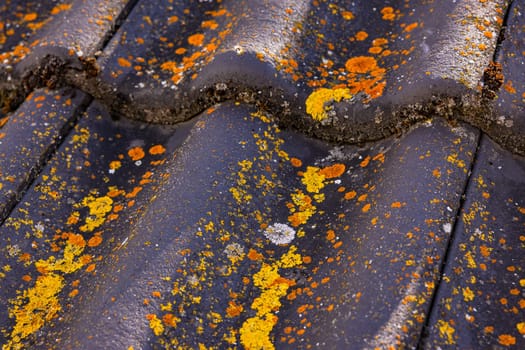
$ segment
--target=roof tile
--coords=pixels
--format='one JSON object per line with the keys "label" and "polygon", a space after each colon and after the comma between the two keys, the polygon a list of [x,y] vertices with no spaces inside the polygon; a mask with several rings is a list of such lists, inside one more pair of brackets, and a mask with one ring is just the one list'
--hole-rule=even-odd
{"label": "roof tile", "polygon": [[[264,0],[180,1],[76,1],[40,4],[9,1],[0,11],[5,16],[4,27],[15,27],[0,45],[5,60],[0,67],[0,93],[6,117],[0,120],[0,339],[3,348],[170,348],[179,347],[269,348],[484,347],[521,345],[525,326],[520,319],[523,257],[520,230],[525,204],[520,200],[523,160],[498,146],[525,155],[522,111],[523,18],[519,1],[492,0],[363,2]],[[9,54],[18,43],[31,49],[14,59]]]}

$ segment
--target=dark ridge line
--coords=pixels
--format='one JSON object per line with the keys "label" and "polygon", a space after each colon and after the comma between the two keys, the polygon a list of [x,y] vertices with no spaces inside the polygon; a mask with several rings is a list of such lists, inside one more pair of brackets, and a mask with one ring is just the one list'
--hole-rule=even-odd
{"label": "dark ridge line", "polygon": [[[460,198],[460,204],[456,213],[453,227],[449,238],[447,244],[446,250],[440,265],[438,276],[428,309],[424,325],[422,328],[417,346],[417,350],[424,350],[426,341],[430,327],[431,314],[439,303],[438,296],[444,277],[444,273],[446,265],[451,262],[449,261],[452,248],[457,237],[458,224],[461,219],[466,199],[466,195],[471,183],[473,170],[476,165],[481,143],[486,134],[484,132],[480,132],[478,138],[475,152],[468,170],[468,178],[466,182]],[[493,55],[492,61],[496,63],[501,51],[501,44],[505,39],[505,35],[508,27],[507,24],[514,0],[510,0],[504,18]]]}
{"label": "dark ridge line", "polygon": [[24,180],[16,190],[14,196],[10,198],[8,202],[0,214],[0,226],[2,226],[7,218],[9,218],[16,207],[22,200],[26,192],[32,185],[41,172],[45,167],[61,145],[65,142],[67,136],[75,126],[87,107],[93,100],[89,95],[85,95],[84,99],[74,111],[70,119],[67,120],[59,131],[57,135],[40,156],[36,164],[32,166],[29,172],[25,177]]}
{"label": "dark ridge line", "polygon": [[[254,86],[235,77],[226,82],[222,79],[212,80],[213,84],[197,89],[182,89],[186,95],[173,96],[171,101],[153,102],[143,98],[138,100],[117,90],[99,77],[99,69],[95,58],[72,62],[49,53],[42,60],[41,66],[25,73],[20,85],[30,91],[43,85],[52,88],[70,86],[88,94],[107,107],[111,114],[117,117],[123,116],[144,122],[156,124],[175,124],[192,119],[209,107],[230,100],[248,103],[277,116],[277,123],[284,128],[291,127],[305,134],[329,142],[348,144],[362,144],[404,134],[420,123],[430,118],[439,117],[443,118],[453,125],[461,121],[481,130],[502,147],[519,156],[525,156],[525,135],[513,133],[509,128],[499,125],[493,117],[492,103],[503,82],[498,80],[502,67],[492,62],[486,69],[481,81],[484,85],[481,92],[470,90],[460,96],[432,95],[421,102],[398,106],[389,106],[382,121],[378,123],[369,122],[362,124],[324,126],[307,115],[303,106],[299,105],[300,99],[293,96],[282,87]],[[352,107],[351,103],[343,102],[335,105]]]}
{"label": "dark ridge line", "polygon": [[508,1],[507,10],[503,18],[503,24],[502,22],[500,33],[499,33],[493,56],[493,61],[496,62],[500,55],[501,49],[502,44],[505,39],[505,36],[507,31],[508,25],[508,21],[512,11],[515,0],[510,0]]}
{"label": "dark ridge line", "polygon": [[[466,200],[466,196],[472,180],[472,174],[477,162],[480,146],[485,136],[484,132],[480,132],[477,143],[475,152],[468,170],[468,178],[466,182],[460,198],[460,205],[456,213],[454,223],[451,234],[447,243],[447,247],[439,269],[439,276],[436,283],[428,310],[424,325],[422,328],[417,346],[417,350],[424,350],[430,324],[431,315],[436,306],[439,302],[438,297],[439,291],[442,285],[446,265],[449,263],[451,247],[453,246],[457,237],[457,226],[461,218]],[[506,11],[501,29],[493,56],[493,62],[496,62],[500,54],[502,42],[505,40],[505,36],[509,15],[511,11],[514,0],[510,0],[509,4]]]}
{"label": "dark ridge line", "polygon": [[480,147],[485,134],[480,131],[477,141],[476,148],[471,161],[468,171],[468,176],[465,182],[465,185],[460,197],[460,204],[454,216],[454,222],[447,244],[446,249],[440,264],[438,277],[435,281],[436,285],[432,294],[428,308],[426,318],[420,334],[418,343],[416,347],[417,350],[423,350],[428,349],[425,344],[428,337],[428,331],[431,327],[430,323],[431,315],[433,311],[439,303],[438,297],[439,291],[443,283],[445,269],[448,264],[453,262],[450,261],[451,248],[453,247],[459,233],[458,233],[461,217],[464,211],[464,206],[467,198],[466,194],[471,186],[472,180],[472,174],[477,162]]}

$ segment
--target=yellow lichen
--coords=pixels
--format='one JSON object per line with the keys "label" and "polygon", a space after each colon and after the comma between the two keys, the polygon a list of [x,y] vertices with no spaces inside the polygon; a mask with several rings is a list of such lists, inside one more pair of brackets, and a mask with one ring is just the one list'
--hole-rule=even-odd
{"label": "yellow lichen", "polygon": [[301,225],[306,223],[310,217],[314,215],[316,211],[316,207],[312,204],[312,200],[310,196],[306,195],[302,191],[297,191],[291,195],[294,206],[290,208],[291,215],[287,218],[293,227],[297,227]]}
{"label": "yellow lichen", "polygon": [[266,315],[270,313],[275,310],[278,310],[281,305],[280,298],[286,295],[289,285],[285,283],[274,283],[271,287],[263,291],[259,297],[255,298],[251,306],[252,309],[257,310],[257,316],[261,316]]}
{"label": "yellow lichen", "polygon": [[462,292],[465,302],[469,302],[473,300],[475,295],[474,296],[474,292],[468,287],[462,289]]}
{"label": "yellow lichen", "polygon": [[161,320],[154,314],[149,314],[145,317],[149,320],[149,326],[152,330],[155,335],[158,336],[162,334],[164,330],[164,327]]}
{"label": "yellow lichen", "polygon": [[273,281],[280,277],[277,266],[269,265],[264,263],[259,272],[253,275],[253,279],[254,285],[260,288],[268,288]]}
{"label": "yellow lichen", "polygon": [[294,246],[290,246],[290,247],[287,253],[285,253],[277,263],[279,267],[284,268],[291,268],[295,266],[300,265],[302,262],[302,257],[300,254],[296,253],[298,247]]}
{"label": "yellow lichen", "polygon": [[281,268],[291,268],[302,264],[302,258],[300,254],[296,253],[297,249],[295,246],[291,246],[287,252],[277,261],[272,264],[263,264],[260,270],[253,277],[253,282],[255,286],[262,290],[259,297],[255,298],[251,306],[256,312],[256,316],[247,319],[243,324],[240,330],[240,340],[246,349],[274,349],[274,345],[270,337],[270,333],[278,320],[277,316],[273,312],[278,311],[281,305],[280,299],[286,295],[289,287],[295,284],[294,281],[281,277],[278,271]]}
{"label": "yellow lichen", "polygon": [[320,88],[311,93],[308,97],[306,101],[306,111],[313,119],[317,121],[321,121],[329,117],[328,116],[327,112],[333,108],[327,104],[331,102],[339,102],[343,99],[348,99],[352,97],[349,89],[345,88],[338,88],[332,89],[324,88]]}
{"label": "yellow lichen", "polygon": [[84,198],[82,202],[81,201],[82,206],[89,208],[89,215],[86,219],[84,225],[79,228],[83,232],[91,232],[100,226],[104,223],[106,214],[108,214],[112,209],[113,200],[108,196],[96,197],[90,194]]}
{"label": "yellow lichen", "polygon": [[9,312],[9,316],[15,319],[15,324],[11,333],[11,339],[2,349],[20,348],[20,341],[37,331],[47,322],[52,320],[62,308],[58,299],[58,295],[62,290],[64,286],[64,278],[58,272],[68,274],[76,271],[83,267],[86,262],[81,258],[77,258],[83,253],[85,246],[85,242],[82,236],[77,234],[68,234],[66,244],[62,258],[58,259],[52,256],[45,260],[39,260],[34,265],[41,274],[37,278],[34,286],[26,290],[14,300],[12,302],[14,306]]}
{"label": "yellow lichen", "polygon": [[272,314],[268,314],[263,317],[254,317],[250,318],[244,322],[240,330],[240,339],[245,348],[250,350],[259,349],[271,350],[275,348],[269,336],[269,334],[278,320],[277,316]]}
{"label": "yellow lichen", "polygon": [[453,335],[454,335],[455,331],[455,330],[450,324],[450,323],[443,320],[438,320],[438,324],[439,332],[440,336],[445,339],[447,344],[451,345],[455,343]]}
{"label": "yellow lichen", "polygon": [[318,167],[308,166],[306,172],[304,172],[301,182],[306,186],[306,190],[311,193],[318,193],[326,185],[324,184],[325,176],[320,173],[320,169]]}
{"label": "yellow lichen", "polygon": [[[11,339],[3,348],[5,349],[16,348],[16,344],[23,339],[37,331],[47,322],[53,319],[61,309],[57,294],[62,290],[64,284],[63,277],[57,274],[50,273],[38,277],[36,281],[35,286],[25,291],[20,298],[15,301],[15,305],[9,313],[9,316],[15,318],[15,325],[11,333]],[[27,300],[26,304],[21,300]]]}

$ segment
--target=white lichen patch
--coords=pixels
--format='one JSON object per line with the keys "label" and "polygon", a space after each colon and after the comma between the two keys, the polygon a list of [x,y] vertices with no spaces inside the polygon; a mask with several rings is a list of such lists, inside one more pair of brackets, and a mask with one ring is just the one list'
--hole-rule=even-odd
{"label": "white lichen patch", "polygon": [[264,232],[264,235],[273,243],[277,245],[287,244],[291,242],[295,238],[296,232],[293,228],[285,224],[279,223],[275,223],[274,225],[268,226]]}
{"label": "white lichen patch", "polygon": [[234,263],[243,259],[245,255],[244,247],[237,243],[230,243],[224,250],[224,252],[230,260]]}

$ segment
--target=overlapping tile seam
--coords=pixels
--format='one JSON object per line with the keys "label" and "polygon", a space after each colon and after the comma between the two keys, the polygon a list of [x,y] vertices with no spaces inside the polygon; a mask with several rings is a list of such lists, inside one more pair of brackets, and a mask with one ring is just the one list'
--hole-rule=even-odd
{"label": "overlapping tile seam", "polygon": [[424,325],[421,329],[421,334],[417,346],[418,350],[426,349],[428,344],[426,344],[428,336],[427,332],[432,327],[430,314],[435,308],[436,310],[439,303],[438,295],[443,282],[446,264],[450,264],[453,258],[451,255],[451,249],[455,243],[457,235],[461,234],[461,230],[458,226],[461,219],[460,217],[465,209],[465,202],[468,189],[472,186],[472,182],[475,181],[472,176],[473,171],[477,164],[477,158],[483,138],[487,136],[481,132],[477,138],[475,150],[472,156],[472,160],[469,164],[467,172],[467,177],[460,195],[459,198],[459,205],[454,214],[454,219],[452,223],[451,233],[448,238],[441,262],[439,267],[439,271],[436,277],[435,287],[432,293],[429,304],[427,314],[425,320]]}
{"label": "overlapping tile seam", "polygon": [[[464,209],[467,192],[473,180],[472,175],[475,165],[476,167],[478,154],[483,138],[487,136],[483,133],[481,133],[477,139],[475,151],[473,155],[472,161],[469,165],[468,176],[461,194],[459,206],[456,212],[451,234],[448,239],[447,246],[444,252],[444,255],[439,268],[439,273],[437,276],[436,286],[433,292],[429,305],[429,309],[424,325],[421,330],[421,335],[416,349],[424,349],[426,346],[425,342],[427,338],[427,332],[430,327],[431,318],[429,316],[432,310],[436,307],[439,302],[437,298],[443,281],[445,266],[450,263],[451,259],[449,256],[451,252],[451,248],[454,244],[458,233],[458,225],[460,218],[459,218]],[[501,44],[504,39],[507,28],[509,16],[514,0],[512,0],[505,14],[502,27],[498,37],[498,41],[493,56],[493,62],[497,62],[501,52]]]}
{"label": "overlapping tile seam", "polygon": [[[279,88],[274,91],[261,91],[261,86],[248,80],[227,85],[217,77],[212,77],[206,86],[206,91],[189,92],[182,95],[182,99],[175,98],[171,101],[165,101],[161,104],[154,100],[142,99],[138,103],[132,95],[127,96],[100,77],[100,69],[97,62],[97,57],[104,47],[91,54],[74,58],[52,51],[30,55],[9,84],[4,83],[0,89],[14,91],[16,96],[15,100],[19,103],[34,89],[45,86],[50,87],[70,86],[81,90],[106,105],[114,115],[120,115],[137,119],[151,120],[153,114],[155,121],[168,123],[189,120],[214,104],[234,99],[244,101],[266,109],[272,114],[280,118],[282,124],[300,129],[304,132],[329,141],[341,141],[349,143],[364,143],[403,133],[422,121],[434,117],[442,117],[454,123],[460,120],[480,129],[505,148],[520,155],[525,155],[525,136],[511,129],[494,128],[494,120],[491,116],[493,101],[498,91],[502,88],[501,65],[494,63],[500,46],[505,37],[506,21],[501,28],[493,58],[482,77],[481,91],[468,90],[466,94],[436,94],[426,101],[420,101],[399,106],[392,110],[383,127],[374,124],[356,125],[351,129],[346,128],[343,132],[314,130],[299,120],[307,118],[305,109],[287,101],[295,99]],[[116,33],[119,23],[123,23],[137,1],[131,1],[122,11],[116,20],[114,30],[107,34],[103,42],[107,44],[111,36]],[[508,0],[505,7],[505,21],[507,20],[514,1]]]}

